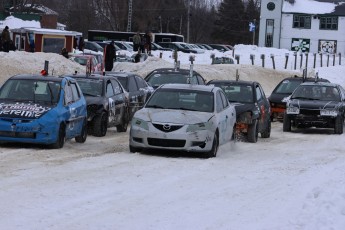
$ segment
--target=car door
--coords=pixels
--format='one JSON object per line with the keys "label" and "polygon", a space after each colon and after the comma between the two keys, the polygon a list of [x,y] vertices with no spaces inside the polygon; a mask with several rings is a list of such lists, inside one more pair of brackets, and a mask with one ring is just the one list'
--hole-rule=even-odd
{"label": "car door", "polygon": [[264,129],[265,129],[267,120],[270,119],[270,108],[269,103],[260,85],[259,84],[255,84],[255,90],[257,103],[260,111],[259,128],[260,131]]}
{"label": "car door", "polygon": [[147,83],[144,79],[139,76],[135,76],[136,81],[140,92],[139,93],[139,99],[140,107],[143,107],[149,97],[150,97],[151,93],[149,89],[149,87]]}
{"label": "car door", "polygon": [[81,100],[82,96],[80,89],[75,81],[73,81],[67,80],[65,85],[64,88],[65,93],[64,104],[67,111],[67,116],[65,117],[66,121],[66,139],[70,139],[78,135],[80,135],[83,125],[85,119],[86,111],[86,104],[85,100]]}
{"label": "car door", "polygon": [[229,107],[229,103],[224,94],[224,93],[217,89],[215,101],[216,111],[216,112],[218,119],[219,139],[219,143],[222,144],[230,140],[232,135],[233,125],[231,125],[231,122],[233,118],[234,114],[231,116],[228,109]]}
{"label": "car door", "polygon": [[109,79],[105,81],[105,86],[106,90],[105,95],[107,101],[108,107],[108,123],[112,126],[116,123],[118,119],[117,117],[115,101],[116,100],[115,96],[115,92],[111,81]]}
{"label": "car door", "polygon": [[125,116],[127,116],[127,108],[125,94],[119,82],[113,79],[111,81],[114,91],[115,110],[116,118],[116,123],[118,124],[122,122],[122,118]]}

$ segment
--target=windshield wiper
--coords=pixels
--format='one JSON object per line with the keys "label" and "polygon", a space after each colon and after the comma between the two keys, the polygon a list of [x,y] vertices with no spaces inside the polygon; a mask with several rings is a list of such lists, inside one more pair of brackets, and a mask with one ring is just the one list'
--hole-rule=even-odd
{"label": "windshield wiper", "polygon": [[147,105],[146,108],[153,108],[166,109],[162,106],[154,105]]}

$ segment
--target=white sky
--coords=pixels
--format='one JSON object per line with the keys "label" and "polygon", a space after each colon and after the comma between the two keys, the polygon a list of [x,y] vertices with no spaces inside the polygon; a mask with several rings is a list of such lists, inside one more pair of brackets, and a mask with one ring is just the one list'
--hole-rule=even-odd
{"label": "white sky", "polygon": [[293,4],[289,3],[290,2],[284,0],[283,3],[283,7],[282,11],[287,13],[292,12],[296,13],[317,14],[322,14],[329,13],[333,12],[336,5],[333,3],[322,2],[311,0],[295,0]]}

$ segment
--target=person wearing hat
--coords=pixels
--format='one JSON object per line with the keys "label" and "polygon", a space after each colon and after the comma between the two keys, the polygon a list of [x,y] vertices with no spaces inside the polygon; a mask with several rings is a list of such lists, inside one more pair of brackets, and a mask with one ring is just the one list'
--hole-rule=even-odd
{"label": "person wearing hat", "polygon": [[114,64],[114,63],[116,59],[116,50],[114,45],[114,41],[111,41],[110,44],[106,45],[103,56],[104,58],[105,71],[112,71]]}
{"label": "person wearing hat", "polygon": [[10,46],[10,42],[11,40],[9,31],[9,27],[7,25],[2,32],[1,37],[1,39],[4,53],[5,52],[9,52]]}

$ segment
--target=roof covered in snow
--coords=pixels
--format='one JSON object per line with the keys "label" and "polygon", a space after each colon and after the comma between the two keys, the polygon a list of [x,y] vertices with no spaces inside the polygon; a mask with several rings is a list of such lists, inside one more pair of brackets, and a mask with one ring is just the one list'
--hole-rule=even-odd
{"label": "roof covered in snow", "polygon": [[287,13],[292,13],[313,14],[327,14],[341,16],[345,16],[345,0],[284,0],[283,5],[282,12]]}

